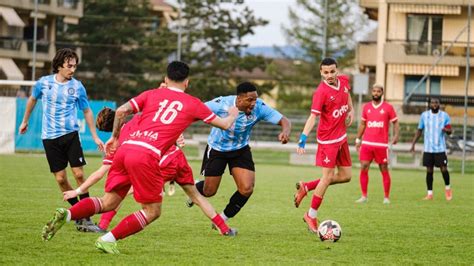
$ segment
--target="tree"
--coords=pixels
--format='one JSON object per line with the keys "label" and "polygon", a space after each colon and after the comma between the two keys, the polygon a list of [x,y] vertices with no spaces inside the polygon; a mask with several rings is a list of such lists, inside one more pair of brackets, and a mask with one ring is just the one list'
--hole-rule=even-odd
{"label": "tree", "polygon": [[156,24],[156,17],[150,15],[149,1],[106,0],[96,1],[91,0],[84,3],[84,16],[77,25],[69,26],[66,32],[58,36],[58,42],[66,42],[69,47],[71,43],[82,48],[82,60],[78,75],[85,85],[91,98],[100,99],[116,100],[122,102],[146,89],[157,86],[161,80],[159,76],[155,79],[151,78],[145,78],[146,74],[155,73],[163,73],[168,57],[176,48],[176,36],[166,28],[151,30],[149,26]]}
{"label": "tree", "polygon": [[[258,67],[265,69],[265,61],[263,57],[255,56],[242,56],[241,49],[247,46],[242,41],[243,36],[254,33],[254,27],[265,25],[267,21],[255,17],[253,11],[243,5],[243,1],[236,1],[232,3],[223,4],[218,0],[184,0],[183,17],[184,22],[183,29],[184,33],[183,42],[182,60],[191,64],[191,82],[189,92],[203,100],[208,100],[220,95],[235,94],[235,83],[241,81],[231,74],[237,69],[250,71]],[[259,92],[264,93],[268,90],[268,86],[259,86]]]}

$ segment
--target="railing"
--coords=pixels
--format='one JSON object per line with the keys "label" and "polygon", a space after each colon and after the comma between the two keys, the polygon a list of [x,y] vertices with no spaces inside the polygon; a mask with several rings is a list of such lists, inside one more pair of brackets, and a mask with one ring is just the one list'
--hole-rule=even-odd
{"label": "railing", "polygon": [[[450,41],[435,42],[435,41],[430,42],[424,41],[419,41],[401,40],[391,39],[386,42],[399,44],[404,46],[405,53],[408,55],[422,55],[439,56],[450,46],[452,42]],[[453,47],[448,51],[446,55],[451,56],[465,56],[467,49],[467,42],[455,42]],[[474,42],[471,42],[471,47],[474,47]]]}
{"label": "railing", "polygon": [[[465,96],[459,95],[444,95],[442,96],[438,96],[441,104],[447,104],[455,106],[464,106]],[[432,95],[420,94],[412,94],[410,98],[409,97],[408,102],[415,102],[428,103]],[[468,96],[468,106],[474,106],[474,96]]]}
{"label": "railing", "polygon": [[73,9],[76,9],[78,6],[79,0],[58,0],[58,7]]}
{"label": "railing", "polygon": [[0,49],[16,50],[20,50],[22,41],[22,39],[20,39],[12,37],[4,36],[0,36]]}

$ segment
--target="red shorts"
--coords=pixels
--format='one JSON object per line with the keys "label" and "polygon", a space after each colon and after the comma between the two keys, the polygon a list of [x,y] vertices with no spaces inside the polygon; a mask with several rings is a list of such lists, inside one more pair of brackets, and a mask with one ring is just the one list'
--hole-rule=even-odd
{"label": "red shorts", "polygon": [[360,161],[367,161],[371,162],[373,159],[378,164],[387,164],[388,162],[388,147],[381,147],[363,144],[362,144],[360,148],[360,152],[359,157]]}
{"label": "red shorts", "polygon": [[161,174],[163,178],[165,183],[171,181],[176,181],[180,185],[184,185],[189,184],[194,185],[194,179],[192,169],[189,165],[186,158],[184,154],[181,150],[177,150],[177,151],[171,154],[162,161],[160,165]]}
{"label": "red shorts", "polygon": [[347,167],[352,166],[350,153],[347,141],[345,141],[339,144],[329,144],[331,145],[318,144],[318,147],[316,155],[316,166],[327,168],[334,168],[337,166],[342,166]]}
{"label": "red shorts", "polygon": [[123,145],[117,150],[105,184],[105,191],[109,192],[113,191],[119,194],[122,198],[126,196],[130,186],[133,186],[135,200],[140,203],[157,203],[162,202],[163,180],[160,170],[159,163],[159,158],[153,153],[141,148],[130,147],[132,145]]}

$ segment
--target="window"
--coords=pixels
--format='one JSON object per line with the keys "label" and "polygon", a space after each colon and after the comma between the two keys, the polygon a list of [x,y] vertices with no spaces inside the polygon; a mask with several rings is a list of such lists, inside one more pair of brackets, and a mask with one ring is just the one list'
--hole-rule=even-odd
{"label": "window", "polygon": [[437,55],[441,52],[442,36],[442,30],[443,20],[441,16],[415,15],[408,15],[407,20],[407,40],[408,44],[406,50],[408,54],[412,54]]}
{"label": "window", "polygon": [[[431,76],[426,79],[425,79],[421,85],[417,87],[413,94],[420,94],[424,95],[429,94],[439,95],[441,91],[441,77],[439,76]],[[422,78],[424,76],[416,76],[406,75],[405,78],[405,87],[404,89],[405,93],[405,97],[408,96]]]}

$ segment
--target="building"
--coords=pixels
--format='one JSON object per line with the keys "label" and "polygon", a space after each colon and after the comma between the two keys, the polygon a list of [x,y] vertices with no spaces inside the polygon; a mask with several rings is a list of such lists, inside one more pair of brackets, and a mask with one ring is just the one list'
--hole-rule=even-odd
{"label": "building", "polygon": [[[386,91],[385,98],[392,103],[403,108],[404,113],[419,113],[421,108],[416,108],[417,100],[419,105],[426,106],[424,102],[429,95],[442,95],[451,115],[462,115],[464,109],[454,107],[462,104],[465,93],[467,38],[468,0],[360,0],[359,4],[363,8],[370,19],[378,22],[378,26],[375,32],[371,33],[366,41],[360,42],[357,48],[357,63],[361,72],[370,72],[373,81],[385,85]],[[474,57],[474,21],[472,21],[470,47],[470,57],[471,73],[473,73]],[[413,91],[413,97],[406,98],[423,77],[433,67],[431,73],[425,81]],[[474,95],[474,77],[470,74],[469,81],[469,95]],[[445,56],[435,66],[434,64],[446,50]],[[474,104],[474,97],[469,101]]]}
{"label": "building", "polygon": [[[35,14],[35,0],[0,0],[0,79],[19,80],[32,80],[33,53],[34,20]],[[56,45],[56,35],[58,28],[68,24],[77,24],[83,15],[83,1],[79,0],[38,0],[37,29],[36,78],[50,71],[50,63],[56,52],[56,49],[61,48]],[[80,56],[80,49],[77,50]]]}

